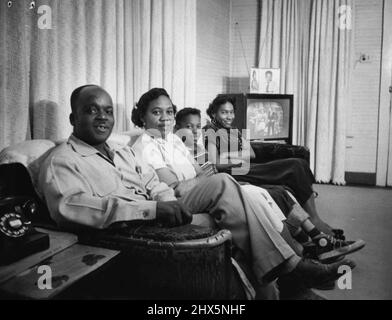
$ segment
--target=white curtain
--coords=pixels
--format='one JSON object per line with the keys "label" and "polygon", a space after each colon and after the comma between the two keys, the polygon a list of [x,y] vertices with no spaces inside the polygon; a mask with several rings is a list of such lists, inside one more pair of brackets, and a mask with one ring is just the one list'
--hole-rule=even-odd
{"label": "white curtain", "polygon": [[314,166],[317,181],[329,183],[331,181],[337,184],[345,184],[346,128],[346,114],[350,107],[351,98],[350,91],[350,78],[352,67],[352,30],[339,28],[339,7],[344,6],[353,7],[352,0],[314,0],[311,6],[311,25],[309,43],[309,60],[307,110],[308,123],[306,144],[311,149],[311,161]]}
{"label": "white curtain", "polygon": [[345,184],[345,167],[346,112],[350,106],[349,79],[351,73],[352,31],[339,29],[339,7],[344,5],[353,7],[352,0],[261,0],[260,4],[261,10],[260,37],[260,59],[259,68],[281,68],[281,93],[294,94],[294,102],[293,139],[295,143],[308,146],[311,153],[311,166],[318,182]]}
{"label": "white curtain", "polygon": [[[68,120],[70,109],[69,99],[72,91],[78,86],[90,83],[101,85],[111,94],[116,108],[116,131],[124,131],[131,128],[130,113],[134,104],[145,91],[157,86],[166,88],[177,105],[193,105],[195,97],[196,0],[58,0],[37,0],[35,10],[29,10],[30,0],[14,0],[10,9],[5,0],[1,0],[0,40],[2,49],[0,55],[1,70],[0,109],[0,149],[8,145],[30,138],[64,139],[71,133],[71,127]],[[52,20],[52,29],[47,30],[38,28],[37,21],[40,16],[36,10],[42,5],[47,5],[51,8]]]}

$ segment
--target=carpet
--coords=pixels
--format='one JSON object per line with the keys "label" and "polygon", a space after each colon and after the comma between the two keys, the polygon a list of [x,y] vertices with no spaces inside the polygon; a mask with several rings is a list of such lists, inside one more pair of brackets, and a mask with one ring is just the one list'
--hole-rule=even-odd
{"label": "carpet", "polygon": [[338,285],[334,291],[313,291],[330,300],[392,300],[392,275],[390,271],[392,264],[392,189],[382,188],[354,187],[340,187],[329,185],[316,185],[315,190],[320,194],[316,202],[321,217],[333,227],[344,228],[347,239],[363,239],[367,243],[365,248],[347,257],[355,261],[357,266],[352,273],[351,289],[339,289]]}

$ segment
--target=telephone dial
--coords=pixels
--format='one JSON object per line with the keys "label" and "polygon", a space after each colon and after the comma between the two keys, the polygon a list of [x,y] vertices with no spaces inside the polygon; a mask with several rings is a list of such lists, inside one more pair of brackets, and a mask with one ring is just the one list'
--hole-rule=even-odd
{"label": "telephone dial", "polygon": [[0,265],[8,264],[32,254],[47,249],[49,246],[49,236],[45,234],[36,231],[32,225],[31,220],[37,212],[38,208],[38,205],[33,197],[27,197],[20,196],[16,197],[7,197],[0,200]]}

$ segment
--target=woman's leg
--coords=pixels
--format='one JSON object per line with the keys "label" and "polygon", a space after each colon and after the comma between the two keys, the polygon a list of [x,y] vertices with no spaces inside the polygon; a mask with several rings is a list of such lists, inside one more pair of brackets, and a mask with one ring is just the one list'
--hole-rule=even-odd
{"label": "woman's leg", "polygon": [[315,202],[315,197],[314,193],[313,193],[306,203],[303,206],[304,210],[309,214],[311,220],[318,229],[326,234],[330,235],[334,235],[332,228],[320,218],[319,214],[318,214]]}
{"label": "woman's leg", "polygon": [[[309,241],[309,237],[314,237],[320,234],[320,233],[310,219],[310,215],[300,206],[294,196],[281,186],[266,186],[258,187],[251,185],[243,185],[242,189],[246,192],[251,195],[252,201],[259,201],[262,196],[270,205],[273,211],[267,209],[264,214],[266,214],[271,223],[294,250],[297,254],[302,252],[302,251],[298,242],[303,243]],[[282,225],[281,221],[285,221]]]}
{"label": "woman's leg", "polygon": [[[234,176],[235,180],[251,183],[262,187],[268,184],[286,186],[293,190],[295,197],[303,208],[309,215],[312,222],[323,232],[330,235],[333,235],[332,228],[321,219],[316,208],[313,186],[315,179],[306,161],[301,159],[282,159],[263,164],[252,164],[249,173],[244,176]],[[276,201],[278,205],[282,208],[281,202]]]}
{"label": "woman's leg", "polygon": [[293,192],[296,198],[301,205],[304,205],[309,199],[313,193],[313,186],[315,179],[306,161],[301,159],[284,159],[280,160],[277,160],[261,164],[251,164],[249,171],[246,175],[232,175],[238,181],[242,181],[257,185],[280,185],[289,187]]}
{"label": "woman's leg", "polygon": [[270,222],[273,227],[280,233],[282,237],[293,250],[300,256],[302,255],[302,247],[292,236],[286,224],[282,223],[287,219],[284,214],[266,189],[265,189],[251,185],[244,185],[240,187],[249,197],[249,201],[250,205],[260,209],[254,210],[260,215],[264,215]]}
{"label": "woman's leg", "polygon": [[251,202],[250,196],[230,177],[226,175],[219,174],[203,180],[197,185],[181,199],[191,210],[194,214],[201,213],[209,213],[214,219],[220,229],[226,229],[231,231],[233,238],[233,243],[244,253],[246,258],[252,262],[253,270],[260,284],[265,284],[264,277],[279,266],[284,269],[293,268],[298,264],[301,258],[297,256],[293,250],[272,225],[265,215],[258,213],[266,207],[262,208],[255,203]]}
{"label": "woman's leg", "polygon": [[352,265],[351,261],[346,260],[327,265],[322,265],[311,260],[301,259],[275,229],[264,215],[258,213],[264,211],[265,206],[257,206],[257,203],[251,201],[249,194],[243,191],[241,187],[230,177],[226,175],[216,175],[203,180],[181,199],[194,213],[206,212],[213,216],[216,223],[221,229],[227,229],[231,231],[233,236],[233,243],[244,253],[246,258],[252,263],[254,273],[259,284],[265,285],[273,281],[278,277],[285,274],[289,276],[298,277],[309,287],[316,287],[323,283],[338,279],[340,275],[338,271],[341,265]]}
{"label": "woman's leg", "polygon": [[287,226],[288,225],[284,225],[283,229],[281,233],[282,238],[286,241],[291,248],[295,251],[298,256],[302,256],[303,248],[293,237],[290,232]]}
{"label": "woman's leg", "polygon": [[[241,188],[249,198],[248,201],[251,207],[253,207],[259,219],[267,218],[270,223],[298,256],[302,256],[303,248],[299,242],[301,237],[306,238],[302,243],[308,242],[309,238],[316,243],[323,243],[332,242],[329,247],[322,248],[325,254],[329,251],[328,256],[340,255],[340,252],[331,252],[337,248],[332,244],[336,241],[331,238],[325,237],[319,229],[312,222],[308,213],[303,209],[289,192],[283,190],[284,194],[279,195],[283,199],[289,198],[288,202],[293,204],[289,213],[286,218],[267,190],[251,185],[243,185]],[[356,242],[355,246],[350,243],[339,242],[336,247],[343,249],[347,253],[355,252],[362,242]],[[279,193],[275,193],[276,198]],[[296,233],[300,230],[300,234]],[[321,249],[317,251],[322,252]]]}

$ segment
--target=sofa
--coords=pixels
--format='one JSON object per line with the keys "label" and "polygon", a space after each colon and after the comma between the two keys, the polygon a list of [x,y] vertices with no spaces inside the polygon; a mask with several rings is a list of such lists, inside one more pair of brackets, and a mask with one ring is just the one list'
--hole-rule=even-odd
{"label": "sofa", "polygon": [[[223,257],[217,258],[209,258],[210,265],[217,264],[219,260],[225,280],[225,284],[220,283],[208,284],[211,288],[196,288],[193,296],[186,296],[191,298],[209,299],[213,298],[228,299],[254,299],[257,294],[254,284],[254,277],[250,269],[239,252],[232,247],[230,233],[226,231],[215,244],[222,246]],[[171,281],[162,283],[158,277],[147,285],[144,280],[148,267],[127,264],[130,260],[151,261],[151,254],[146,258],[146,250],[153,252],[163,245],[149,239],[148,246],[136,246],[125,254],[122,266],[117,268],[115,274],[121,274],[128,271],[131,265],[134,273],[139,275],[132,278],[131,283],[139,282],[138,294],[144,290],[144,298],[170,298],[167,294],[167,286],[174,289],[172,298],[184,298],[184,294],[190,292],[176,275]],[[33,185],[37,185],[39,171],[42,163],[51,150],[62,141],[38,140],[30,140],[3,149],[0,153],[0,164],[19,163],[24,165],[30,174]],[[281,159],[289,157],[298,157],[309,160],[309,151],[302,147],[264,143],[254,143],[253,147],[257,155],[256,162],[261,163],[277,159]],[[123,145],[131,145],[143,131],[134,130],[120,134],[112,134],[108,141]],[[116,243],[112,241],[98,242],[108,234],[92,232],[87,236],[79,235],[80,241],[88,244],[101,243],[108,248],[116,249]],[[192,224],[206,228],[202,231],[215,228],[213,220],[206,214],[195,215]],[[35,221],[37,225],[49,228],[55,228],[44,205],[41,216]],[[168,254],[159,254],[160,263],[164,264],[165,259],[169,259],[166,264],[173,268],[173,262],[167,256],[174,257],[171,249]],[[174,243],[169,241],[169,248],[175,247]],[[171,278],[171,273],[167,272],[166,276]],[[139,239],[134,243],[139,244]],[[149,275],[154,271],[149,270]],[[189,279],[189,274],[184,277]],[[35,188],[39,196],[39,190]],[[217,247],[211,247],[214,251]],[[113,240],[112,235],[108,237]],[[124,270],[125,265],[129,266]],[[161,286],[158,288],[158,281]],[[24,181],[20,181],[22,186]]]}

